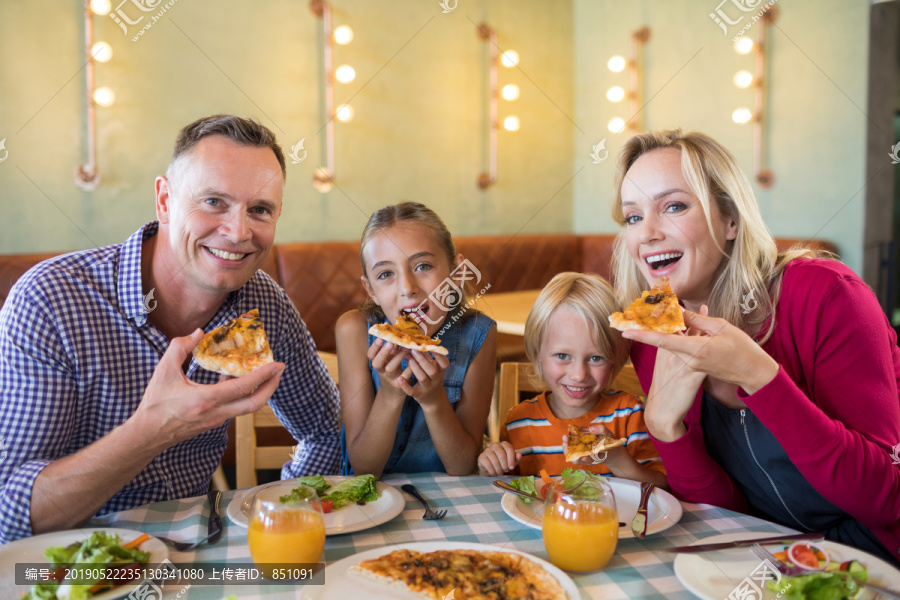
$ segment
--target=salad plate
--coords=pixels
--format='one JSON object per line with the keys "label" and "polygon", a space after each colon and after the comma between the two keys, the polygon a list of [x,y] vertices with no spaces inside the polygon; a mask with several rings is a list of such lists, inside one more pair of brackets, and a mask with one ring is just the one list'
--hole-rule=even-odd
{"label": "salad plate", "polygon": [[[118,535],[122,543],[127,543],[143,535],[140,531],[112,528],[83,528],[79,529],[42,534],[14,541],[0,546],[0,598],[9,599],[19,598],[31,589],[33,584],[17,586],[15,580],[15,563],[25,563],[46,564],[49,569],[49,560],[43,555],[47,549],[53,547],[64,547],[77,542],[85,541],[95,532],[101,531],[111,535]],[[157,538],[152,536],[140,545],[138,549],[151,553],[147,565],[157,566],[169,557],[168,548]],[[145,583],[142,579],[91,596],[91,600],[111,600],[124,597]]]}
{"label": "salad plate", "polygon": [[[335,535],[360,531],[383,524],[393,519],[403,511],[406,501],[402,494],[392,486],[376,481],[375,486],[378,499],[359,506],[353,502],[324,514],[326,535]],[[253,501],[257,498],[270,501],[278,501],[280,496],[288,495],[297,485],[297,479],[284,480],[245,490],[234,497],[227,506],[226,514],[232,522],[244,528],[248,527]],[[332,486],[352,478],[348,476],[326,476],[325,481]]]}
{"label": "salad plate", "polygon": [[[750,552],[748,546],[730,549],[691,554],[679,554],[674,563],[675,576],[696,597],[706,600],[720,600],[728,597],[731,592],[757,569],[762,561]],[[861,550],[829,541],[817,541],[813,543],[827,552],[831,560],[841,562],[857,559],[867,569],[869,583],[900,590],[900,572],[884,561]],[[703,538],[697,543],[713,543],[760,537],[760,532],[741,532]],[[875,599],[879,596],[870,590],[862,588],[855,600]],[[776,598],[776,593],[766,589],[763,596],[767,600]],[[765,547],[773,552],[782,548],[782,544]]]}
{"label": "salad plate", "polygon": [[[626,524],[619,528],[619,539],[633,538],[634,534],[631,529],[631,522],[635,517],[640,497],[640,482],[614,477],[604,477],[605,481],[611,485],[616,500],[618,519]],[[682,517],[683,509],[679,501],[669,493],[658,488],[654,488],[648,504],[648,521],[646,535],[651,535],[667,529],[675,525]],[[543,504],[536,502],[526,502],[523,498],[506,491],[501,500],[501,507],[508,516],[532,529],[542,530],[542,520]]]}
{"label": "salad plate", "polygon": [[[373,559],[396,550],[404,549],[421,552],[462,549],[495,552],[499,551],[522,555],[537,564],[558,581],[567,595],[568,600],[577,600],[582,598],[576,585],[569,575],[547,561],[530,554],[508,548],[478,543],[443,541],[439,542],[420,542],[395,544],[358,553],[329,564],[325,569],[325,586],[301,586],[300,598],[313,600],[346,600],[350,598],[371,598],[398,599],[417,598],[420,597],[404,589],[392,588],[385,584],[348,575],[348,569],[364,560]],[[452,592],[447,598],[453,598]]]}

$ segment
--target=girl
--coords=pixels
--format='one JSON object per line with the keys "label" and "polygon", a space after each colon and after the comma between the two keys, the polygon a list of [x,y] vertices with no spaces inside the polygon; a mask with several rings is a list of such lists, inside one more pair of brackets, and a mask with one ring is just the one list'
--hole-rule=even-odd
{"label": "girl", "polygon": [[645,414],[648,428],[665,463],[673,491],[682,501],[707,503],[759,515],[789,527],[825,533],[827,539],[849,544],[900,564],[900,469],[892,464],[891,450],[900,440],[900,406],[897,383],[900,376],[900,353],[895,335],[870,288],[839,261],[816,258],[808,251],[796,250],[780,255],[762,219],[750,183],[731,154],[716,141],[700,133],[675,131],[646,132],[628,139],[619,156],[613,214],[623,228],[615,256],[617,286],[622,298],[633,298],[664,274],[683,303],[690,335],[629,331],[622,335],[636,341],[630,353],[644,388],[649,390]]}
{"label": "girl", "polygon": [[525,334],[526,352],[538,376],[549,390],[531,400],[518,404],[509,411],[501,435],[502,442],[490,445],[478,459],[479,473],[484,476],[497,476],[513,471],[523,475],[534,475],[544,468],[551,474],[559,474],[565,466],[565,445],[569,423],[581,428],[594,424],[592,431],[616,438],[627,438],[626,445],[610,450],[602,463],[587,457],[579,460],[589,471],[648,482],[666,488],[665,470],[645,429],[642,405],[637,398],[625,392],[614,391],[608,387],[627,360],[629,343],[607,324],[609,315],[619,309],[612,286],[599,276],[568,272],[559,274],[542,290],[526,321]]}
{"label": "girl", "polygon": [[[422,204],[408,202],[376,210],[363,231],[360,252],[363,270],[362,283],[370,299],[362,308],[344,313],[335,326],[343,417],[341,474],[441,471],[458,475],[472,473],[481,445],[493,393],[497,334],[495,321],[467,306],[465,296],[448,312],[443,301],[436,300],[432,294],[465,259],[457,253],[449,232],[440,217]],[[367,331],[373,323],[396,322],[400,315],[421,307],[427,335],[433,336],[442,329],[441,344],[449,350],[449,356],[408,350],[369,335]]]}

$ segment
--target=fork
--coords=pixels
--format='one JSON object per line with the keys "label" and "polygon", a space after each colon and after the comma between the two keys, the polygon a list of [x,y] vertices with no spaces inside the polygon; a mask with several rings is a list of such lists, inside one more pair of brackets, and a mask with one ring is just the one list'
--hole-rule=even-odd
{"label": "fork", "polygon": [[420,501],[425,508],[425,512],[422,518],[426,520],[439,520],[444,518],[448,511],[444,509],[435,511],[431,509],[426,500],[422,497],[414,486],[409,484],[405,484],[401,486],[402,490],[410,494]]}
{"label": "fork", "polygon": [[[754,544],[750,549],[752,553],[762,560],[769,561],[781,574],[785,576],[806,575],[815,572],[826,572],[821,570],[809,570],[787,564],[774,556],[773,554],[758,544]],[[858,580],[854,578],[854,582],[861,588],[868,588],[886,597],[900,600],[900,592],[895,592],[880,586]],[[825,573],[835,573],[851,577],[849,574],[838,571]]]}
{"label": "fork", "polygon": [[182,542],[158,536],[152,536],[163,542],[172,546],[176,550],[182,552],[191,550],[205,543],[214,536],[221,533],[221,528],[197,542]]}

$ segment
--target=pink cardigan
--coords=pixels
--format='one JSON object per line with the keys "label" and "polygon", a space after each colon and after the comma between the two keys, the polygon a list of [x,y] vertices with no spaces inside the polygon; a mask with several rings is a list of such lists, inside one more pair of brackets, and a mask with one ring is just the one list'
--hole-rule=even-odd
{"label": "pink cardigan", "polygon": [[[786,267],[773,335],[762,348],[782,366],[774,380],[751,396],[738,389],[738,395],[781,444],[793,463],[819,494],[872,530],[896,559],[900,560],[900,465],[892,464],[892,447],[900,444],[900,355],[895,334],[870,288],[842,262],[798,258]],[[675,495],[685,501],[707,503],[746,513],[748,504],[727,473],[708,455],[700,426],[702,390],[685,419],[686,435],[670,443],[653,440],[668,471],[668,481]],[[645,392],[650,387],[657,348],[635,342],[632,348],[632,359]]]}

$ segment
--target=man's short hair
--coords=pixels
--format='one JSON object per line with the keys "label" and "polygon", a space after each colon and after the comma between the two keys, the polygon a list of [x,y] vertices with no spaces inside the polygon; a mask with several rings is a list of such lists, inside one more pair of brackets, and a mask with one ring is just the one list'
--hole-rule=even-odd
{"label": "man's short hair", "polygon": [[181,157],[190,153],[197,144],[205,137],[215,135],[220,135],[238,144],[255,147],[270,148],[274,153],[280,165],[283,176],[286,180],[286,164],[283,152],[272,131],[254,119],[247,119],[227,114],[219,114],[200,119],[184,127],[178,134],[172,159],[167,172],[167,177],[171,180],[175,174],[176,165]]}

